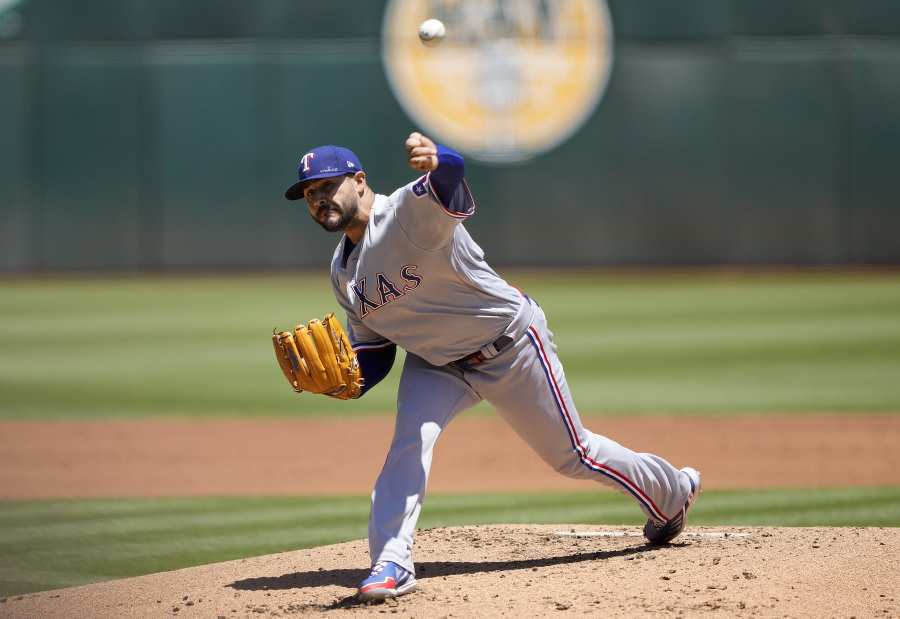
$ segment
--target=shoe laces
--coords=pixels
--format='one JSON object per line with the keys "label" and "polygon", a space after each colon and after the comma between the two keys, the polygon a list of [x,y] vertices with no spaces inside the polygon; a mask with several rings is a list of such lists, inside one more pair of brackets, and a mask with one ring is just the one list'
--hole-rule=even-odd
{"label": "shoe laces", "polygon": [[372,567],[370,575],[376,575],[380,573],[387,565],[388,561],[379,561]]}

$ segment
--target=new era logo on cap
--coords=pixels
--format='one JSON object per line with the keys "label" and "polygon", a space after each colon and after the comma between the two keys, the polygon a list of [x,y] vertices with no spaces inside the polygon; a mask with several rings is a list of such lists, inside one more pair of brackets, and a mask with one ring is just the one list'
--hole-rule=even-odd
{"label": "new era logo on cap", "polygon": [[313,149],[302,156],[298,164],[298,181],[289,187],[284,194],[288,200],[295,200],[303,198],[303,188],[305,183],[312,180],[355,173],[363,169],[358,157],[350,150],[343,147],[331,145],[325,145]]}

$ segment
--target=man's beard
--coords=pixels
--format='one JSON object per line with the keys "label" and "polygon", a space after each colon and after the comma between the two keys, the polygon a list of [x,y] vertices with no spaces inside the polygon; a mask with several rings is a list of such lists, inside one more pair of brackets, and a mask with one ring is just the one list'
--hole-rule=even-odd
{"label": "man's beard", "polygon": [[[343,231],[353,220],[358,210],[358,204],[352,204],[345,208],[341,208],[335,205],[330,205],[319,209],[316,218],[316,222],[324,229],[329,232]],[[319,214],[324,209],[330,211],[335,211],[340,213],[340,217],[336,220],[327,217],[324,221],[319,218]]]}

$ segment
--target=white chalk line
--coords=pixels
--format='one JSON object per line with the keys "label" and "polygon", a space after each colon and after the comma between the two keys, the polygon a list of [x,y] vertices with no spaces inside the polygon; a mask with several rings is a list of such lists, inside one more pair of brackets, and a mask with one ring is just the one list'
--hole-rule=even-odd
{"label": "white chalk line", "polygon": [[[643,533],[628,531],[557,531],[553,534],[564,537],[587,538],[599,537],[604,538],[629,537],[643,537]],[[701,532],[684,532],[679,536],[683,538],[710,539],[729,539],[748,538],[752,535],[748,533],[740,533],[709,531]]]}

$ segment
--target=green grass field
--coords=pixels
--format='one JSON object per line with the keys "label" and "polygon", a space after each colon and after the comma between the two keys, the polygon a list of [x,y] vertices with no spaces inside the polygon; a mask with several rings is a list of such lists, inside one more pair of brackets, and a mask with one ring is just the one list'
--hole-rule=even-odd
{"label": "green grass field", "polygon": [[[533,273],[512,271],[506,277],[539,301],[548,314],[578,407],[586,413],[648,414],[839,411],[900,412],[900,274],[658,275],[606,275],[585,271]],[[360,401],[348,403],[293,395],[275,365],[270,342],[271,331],[336,309],[325,277],[306,275],[253,277],[9,280],[0,283],[0,419],[125,418],[165,415],[200,416],[247,416],[390,413],[393,409],[400,362],[387,380]]]}
{"label": "green grass field", "polygon": [[[562,273],[510,272],[507,279],[537,299],[548,314],[576,401],[583,412],[609,414],[708,414],[840,412],[900,413],[900,274],[622,275],[569,271]],[[274,362],[269,333],[337,308],[324,276],[277,276],[0,280],[0,419],[140,418],[167,414],[187,417],[392,414],[400,363],[383,384],[358,402],[339,402],[319,397],[298,397],[289,390]],[[0,596],[48,589],[365,537],[369,500],[361,497],[199,499],[0,502]],[[692,523],[703,524],[900,526],[900,488],[707,492],[692,513]],[[630,501],[612,492],[575,494],[429,497],[420,522],[421,527],[500,522],[639,524],[642,516]]]}
{"label": "green grass field", "polygon": [[[320,545],[365,537],[369,500],[361,497],[311,497],[307,498],[210,498],[151,500],[79,500],[0,503],[0,596],[50,589]],[[705,493],[691,514],[693,524],[820,526],[900,526],[900,488],[859,489]],[[492,523],[640,524],[644,519],[632,501],[611,491],[568,494],[465,496],[430,496],[419,523],[423,527]]]}

